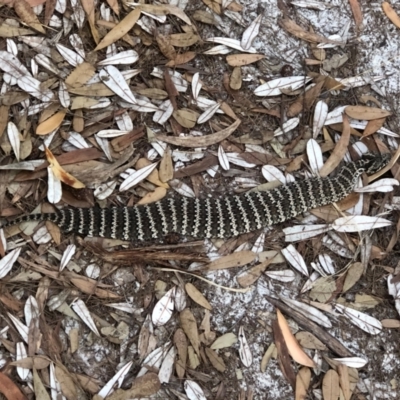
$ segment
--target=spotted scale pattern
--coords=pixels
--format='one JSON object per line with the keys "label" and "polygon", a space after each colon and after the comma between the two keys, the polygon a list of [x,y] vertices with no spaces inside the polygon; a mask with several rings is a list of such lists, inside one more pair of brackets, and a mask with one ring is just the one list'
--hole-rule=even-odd
{"label": "spotted scale pattern", "polygon": [[27,221],[52,221],[65,232],[72,232],[86,236],[98,236],[140,242],[163,239],[169,234],[175,233],[194,238],[227,238],[286,221],[310,209],[341,200],[352,191],[360,175],[364,172],[372,174],[384,167],[390,160],[389,156],[369,155],[359,161],[347,164],[343,167],[335,178],[314,178],[293,183],[263,192],[254,191],[240,195],[227,196],[221,199],[210,198],[200,199],[181,197],[163,199],[156,203],[131,207],[115,207],[107,209],[93,208],[89,209],[75,208],[65,208],[56,213],[27,215],[5,224],[5,226]]}

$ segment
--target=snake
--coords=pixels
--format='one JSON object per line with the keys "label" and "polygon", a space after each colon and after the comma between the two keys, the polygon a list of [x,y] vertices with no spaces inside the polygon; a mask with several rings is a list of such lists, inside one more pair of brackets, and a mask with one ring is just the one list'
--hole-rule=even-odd
{"label": "snake", "polygon": [[212,197],[198,198],[172,196],[153,203],[129,207],[91,208],[63,208],[53,213],[42,213],[25,215],[5,223],[3,227],[29,221],[50,221],[57,225],[62,232],[88,236],[118,239],[137,243],[164,239],[172,233],[195,239],[229,238],[254,231],[287,221],[309,210],[342,200],[353,191],[360,176],[364,173],[371,175],[379,171],[390,162],[390,154],[366,153],[361,159],[343,165],[335,177],[316,177],[292,182],[270,190],[260,191],[251,191],[237,195],[229,195],[219,198]]}

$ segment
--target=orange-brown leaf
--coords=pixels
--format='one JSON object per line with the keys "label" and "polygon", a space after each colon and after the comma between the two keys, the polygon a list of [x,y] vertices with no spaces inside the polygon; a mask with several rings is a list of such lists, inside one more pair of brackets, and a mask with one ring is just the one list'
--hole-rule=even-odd
{"label": "orange-brown leaf", "polygon": [[358,0],[349,0],[349,2],[353,15],[357,29],[359,29],[362,23],[363,19],[361,8],[360,4],[359,4]]}
{"label": "orange-brown leaf", "polygon": [[27,400],[26,396],[25,396],[11,379],[6,375],[4,373],[0,372],[0,393],[4,394],[4,395],[7,399],[8,400]]}
{"label": "orange-brown leaf", "polygon": [[395,11],[388,2],[383,2],[382,4],[382,8],[385,13],[387,16],[396,27],[400,28],[400,18]]}
{"label": "orange-brown leaf", "polygon": [[57,160],[49,149],[46,146],[45,151],[47,160],[55,176],[63,182],[68,185],[77,189],[86,187],[85,186],[85,185],[73,176],[64,170],[60,165]]}
{"label": "orange-brown leaf", "polygon": [[62,123],[66,114],[65,111],[59,111],[43,122],[38,125],[36,129],[36,134],[39,135],[46,135],[50,133],[54,130],[58,128]]}
{"label": "orange-brown leaf", "polygon": [[281,330],[290,355],[295,361],[302,365],[310,367],[315,367],[315,364],[313,360],[309,358],[309,357],[300,346],[298,342],[291,331],[287,322],[280,310],[277,310],[277,318],[279,326]]}

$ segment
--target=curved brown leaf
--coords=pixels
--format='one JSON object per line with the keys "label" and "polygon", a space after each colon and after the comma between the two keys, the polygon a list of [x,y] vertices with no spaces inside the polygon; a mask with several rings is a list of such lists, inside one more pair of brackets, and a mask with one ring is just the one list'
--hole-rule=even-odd
{"label": "curved brown leaf", "polygon": [[315,367],[315,364],[313,360],[311,360],[301,347],[291,331],[287,322],[280,310],[278,308],[277,313],[277,320],[290,355],[295,361],[302,365],[310,367]]}
{"label": "curved brown leaf", "polygon": [[201,147],[206,147],[220,142],[230,136],[234,132],[241,122],[241,120],[236,120],[233,124],[226,128],[216,133],[201,137],[171,137],[163,135],[157,135],[156,137],[157,139],[177,146],[188,147],[194,147],[192,148]]}
{"label": "curved brown leaf", "polygon": [[348,146],[350,137],[350,124],[347,116],[343,113],[343,129],[342,134],[333,151],[331,155],[320,170],[319,172],[321,177],[325,177],[331,173],[339,164],[343,159],[343,158]]}

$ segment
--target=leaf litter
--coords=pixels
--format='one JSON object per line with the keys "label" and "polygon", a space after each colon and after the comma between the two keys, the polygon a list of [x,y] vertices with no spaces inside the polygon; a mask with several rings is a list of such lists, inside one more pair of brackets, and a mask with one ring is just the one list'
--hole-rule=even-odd
{"label": "leaf litter", "polygon": [[[399,9],[383,1],[381,8],[349,0],[343,9],[336,2],[292,1],[290,17],[286,8],[271,3],[258,10],[235,2],[205,2],[194,12],[191,0],[160,4],[72,1],[70,5],[18,0],[5,3],[13,17],[2,16],[0,34],[7,44],[0,53],[3,97],[0,107],[0,134],[2,154],[1,207],[2,218],[29,212],[40,203],[40,212],[50,212],[59,206],[134,205],[159,200],[174,190],[183,196],[198,197],[263,188],[264,180],[284,183],[318,174],[325,177],[335,171],[342,160],[351,160],[367,151],[395,152],[398,147],[396,104],[399,80],[393,49],[384,44],[374,51],[373,61],[358,54],[356,67],[349,67],[347,42],[354,40],[369,55],[380,31],[364,21],[380,12],[396,46]],[[23,398],[18,386],[40,398],[75,398],[80,391],[111,399],[174,394],[182,398],[208,398],[214,392],[221,398],[247,392],[247,399],[268,392],[274,398],[303,398],[324,356],[324,378],[312,390],[316,396],[349,398],[354,391],[380,386],[389,397],[395,390],[393,380],[400,361],[393,358],[382,379],[380,362],[356,340],[365,331],[386,345],[386,355],[393,353],[391,330],[399,329],[398,262],[388,257],[398,235],[396,216],[387,211],[391,193],[399,182],[385,178],[359,189],[358,205],[349,201],[308,214],[302,221],[294,221],[253,234],[227,240],[169,246],[150,245],[126,254],[111,249],[123,243],[97,239],[92,246],[71,237],[62,242],[58,229],[48,223],[32,229],[21,240],[16,226],[2,242],[0,263],[4,289],[0,297],[7,318],[3,322],[2,342],[10,359],[16,355],[15,373],[0,376],[0,389],[9,398]],[[358,293],[372,268],[378,272],[379,294]],[[306,321],[323,325],[322,332],[315,328],[317,348],[310,347]],[[338,335],[354,353],[352,358],[344,349],[331,351]],[[356,370],[367,363],[373,364],[369,377],[359,378]],[[59,330],[69,337],[71,351],[65,352],[60,344]],[[381,315],[386,289],[395,301]],[[274,309],[264,296],[279,297],[276,326]],[[287,354],[304,366],[295,374]],[[398,149],[389,168],[396,179]],[[113,363],[114,374],[97,360],[106,359]],[[73,355],[84,367],[78,367],[67,358]],[[388,245],[378,228],[390,233]],[[162,268],[145,268],[147,259]],[[126,386],[129,370],[137,377]],[[16,328],[18,341],[6,332]],[[285,378],[272,379],[280,368]],[[240,357],[241,369],[231,369]],[[26,283],[23,287],[12,286],[15,281]],[[175,332],[172,343],[166,331]],[[16,312],[26,303],[25,314]],[[102,378],[90,383],[90,375]],[[34,248],[27,252],[28,239]],[[225,388],[224,378],[233,383]],[[327,359],[338,354],[342,359]]]}

